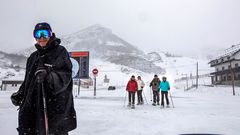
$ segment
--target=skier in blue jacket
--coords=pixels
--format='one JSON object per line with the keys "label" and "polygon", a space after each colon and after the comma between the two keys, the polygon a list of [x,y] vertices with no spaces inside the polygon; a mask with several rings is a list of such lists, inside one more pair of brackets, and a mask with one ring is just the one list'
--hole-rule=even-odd
{"label": "skier in blue jacket", "polygon": [[161,82],[159,87],[161,91],[161,106],[163,109],[164,105],[164,96],[165,96],[167,104],[167,108],[169,108],[168,92],[170,89],[170,87],[169,82],[168,82],[166,77],[162,77],[162,82]]}

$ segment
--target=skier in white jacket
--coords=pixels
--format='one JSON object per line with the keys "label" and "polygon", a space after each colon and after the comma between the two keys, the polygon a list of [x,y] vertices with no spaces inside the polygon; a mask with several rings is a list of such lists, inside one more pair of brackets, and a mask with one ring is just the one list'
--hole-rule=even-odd
{"label": "skier in white jacket", "polygon": [[137,105],[142,105],[143,103],[143,96],[142,95],[143,89],[145,85],[144,81],[140,79],[142,78],[139,76],[137,78],[138,89],[137,92],[138,101]]}

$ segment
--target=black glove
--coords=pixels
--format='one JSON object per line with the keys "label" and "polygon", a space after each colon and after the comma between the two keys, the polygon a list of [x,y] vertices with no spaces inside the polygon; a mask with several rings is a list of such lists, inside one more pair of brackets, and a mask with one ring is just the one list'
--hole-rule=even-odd
{"label": "black glove", "polygon": [[20,106],[22,104],[23,98],[23,94],[18,91],[19,92],[16,92],[11,95],[11,99],[12,103],[16,106]]}
{"label": "black glove", "polygon": [[37,69],[35,73],[36,79],[37,77],[37,82],[39,83],[43,83],[47,75],[47,70],[43,67],[41,67]]}

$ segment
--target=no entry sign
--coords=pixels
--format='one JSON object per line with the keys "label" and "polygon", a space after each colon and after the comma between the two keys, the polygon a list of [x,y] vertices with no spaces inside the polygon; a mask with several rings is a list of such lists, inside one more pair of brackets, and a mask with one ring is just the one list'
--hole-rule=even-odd
{"label": "no entry sign", "polygon": [[93,75],[95,75],[95,77],[98,73],[98,69],[94,68],[92,71]]}

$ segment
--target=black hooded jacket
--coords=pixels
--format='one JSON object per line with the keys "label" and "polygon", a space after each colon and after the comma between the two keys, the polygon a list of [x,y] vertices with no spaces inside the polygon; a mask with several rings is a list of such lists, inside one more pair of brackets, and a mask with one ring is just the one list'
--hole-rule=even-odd
{"label": "black hooded jacket", "polygon": [[47,70],[47,75],[44,81],[44,88],[46,96],[46,99],[49,129],[49,133],[56,135],[68,132],[76,128],[76,115],[74,107],[72,91],[73,86],[72,77],[72,65],[67,51],[64,47],[60,45],[61,40],[54,36],[50,38],[50,39],[46,47],[42,48],[40,45],[36,44],[37,51],[33,52],[30,56],[27,61],[25,78],[18,92],[18,96],[21,100],[21,103],[19,113],[19,125],[18,130],[20,135],[41,135],[45,134],[43,104],[41,87],[40,87],[36,80],[36,76],[34,74],[38,68],[40,60],[44,62],[44,66]]}

